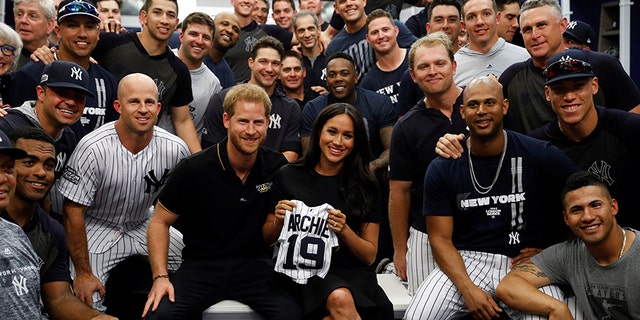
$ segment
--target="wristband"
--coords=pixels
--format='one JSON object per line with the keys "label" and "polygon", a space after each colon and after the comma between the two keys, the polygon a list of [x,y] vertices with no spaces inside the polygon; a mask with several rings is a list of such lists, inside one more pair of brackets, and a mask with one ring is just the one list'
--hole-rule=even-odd
{"label": "wristband", "polygon": [[153,278],[154,283],[155,281],[156,280],[160,278],[167,278],[168,280],[169,276],[168,274],[160,274],[154,277]]}

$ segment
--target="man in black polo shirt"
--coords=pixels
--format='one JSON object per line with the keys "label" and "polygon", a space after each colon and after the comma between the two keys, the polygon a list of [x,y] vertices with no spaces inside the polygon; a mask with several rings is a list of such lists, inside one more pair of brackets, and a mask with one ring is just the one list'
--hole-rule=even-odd
{"label": "man in black polo shirt", "polygon": [[[282,154],[262,147],[269,124],[271,101],[262,88],[252,84],[241,84],[232,88],[225,97],[223,121],[229,137],[191,157],[187,158],[177,166],[160,195],[148,231],[149,258],[151,262],[154,279],[143,317],[149,312],[147,319],[186,319],[200,314],[206,307],[225,299],[240,300],[267,319],[301,319],[299,307],[291,298],[273,286],[271,281],[275,274],[262,234],[263,225],[271,208],[267,208],[273,174],[287,162]],[[166,258],[169,238],[169,228],[179,217],[181,221],[185,245],[183,252],[184,261],[169,282]]]}

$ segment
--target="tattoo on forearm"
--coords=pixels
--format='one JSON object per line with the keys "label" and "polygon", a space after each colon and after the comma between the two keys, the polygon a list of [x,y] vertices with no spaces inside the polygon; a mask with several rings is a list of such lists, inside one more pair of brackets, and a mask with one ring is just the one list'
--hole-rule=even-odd
{"label": "tattoo on forearm", "polygon": [[538,268],[532,263],[523,263],[514,267],[513,270],[516,270],[522,272],[527,272],[534,275],[535,276],[541,278],[546,278],[547,276]]}

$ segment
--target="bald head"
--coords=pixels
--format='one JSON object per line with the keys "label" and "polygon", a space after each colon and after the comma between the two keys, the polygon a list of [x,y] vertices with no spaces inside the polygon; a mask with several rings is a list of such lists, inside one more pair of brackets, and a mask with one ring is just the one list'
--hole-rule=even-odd
{"label": "bald head", "polygon": [[468,96],[472,95],[477,91],[486,91],[486,93],[490,93],[493,97],[500,101],[504,100],[503,91],[503,87],[498,81],[495,77],[480,77],[475,79],[474,79],[469,83],[464,91],[463,98],[466,104]]}
{"label": "bald head", "polygon": [[223,12],[216,15],[214,21],[215,28],[214,31],[214,38],[213,47],[222,52],[223,53],[232,47],[237,43],[241,29],[239,19],[235,14],[228,12]]}
{"label": "bald head", "polygon": [[118,87],[118,100],[123,100],[128,95],[130,91],[143,89],[153,91],[155,92],[156,101],[158,98],[158,90],[156,85],[153,79],[146,75],[141,73],[133,73],[128,75],[127,75],[120,80]]}

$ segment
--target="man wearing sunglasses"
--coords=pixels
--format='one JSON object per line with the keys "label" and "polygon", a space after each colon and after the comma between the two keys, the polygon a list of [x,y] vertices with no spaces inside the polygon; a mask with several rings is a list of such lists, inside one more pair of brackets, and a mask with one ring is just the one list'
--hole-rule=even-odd
{"label": "man wearing sunglasses", "polygon": [[640,171],[637,166],[640,156],[640,115],[614,109],[615,106],[598,106],[594,101],[594,97],[600,89],[599,80],[595,75],[590,64],[585,62],[587,58],[587,51],[576,49],[570,49],[555,55],[547,63],[545,89],[546,100],[550,102],[556,118],[544,126],[530,133],[534,137],[549,141],[560,149],[575,163],[582,169],[593,173],[606,183],[612,194],[619,202],[619,213],[617,218],[621,225],[628,226],[636,229],[640,228],[640,217],[636,214],[640,208],[636,199],[637,181],[640,181]]}
{"label": "man wearing sunglasses", "polygon": [[[72,126],[78,140],[88,133],[106,123],[117,119],[118,115],[113,108],[113,101],[116,100],[117,82],[114,76],[101,66],[90,62],[90,58],[99,39],[99,27],[100,21],[97,10],[88,0],[63,0],[59,6],[57,24],[54,29],[59,39],[59,48],[55,56],[56,60],[71,61],[83,67],[89,72],[90,82],[90,89],[94,96],[87,99],[84,113],[79,121]],[[39,84],[41,75],[45,66],[44,62],[30,62],[21,69],[13,78],[6,102],[13,106],[18,106],[29,100],[36,100],[37,96],[35,88]]]}
{"label": "man wearing sunglasses", "polygon": [[[546,100],[550,102],[553,111],[556,117],[542,127],[531,132],[531,136],[550,142],[562,151],[579,167],[596,175],[607,184],[613,196],[620,201],[620,212],[617,217],[620,224],[637,229],[640,228],[640,218],[636,214],[640,209],[640,204],[635,200],[640,171],[637,167],[640,155],[640,115],[615,109],[610,106],[599,106],[594,100],[600,90],[600,81],[594,72],[592,65],[586,62],[589,50],[569,49],[555,55],[548,60],[544,75],[546,80],[544,87]],[[458,158],[461,154],[462,148],[459,142],[461,136],[445,135],[437,144],[436,151],[440,156]]]}
{"label": "man wearing sunglasses", "polygon": [[[544,87],[545,78],[542,74],[546,61],[554,55],[565,50],[563,36],[568,24],[567,19],[563,17],[561,8],[557,0],[528,0],[521,5],[520,25],[525,47],[532,58],[512,65],[503,72],[499,80],[504,87],[504,94],[511,102],[511,107],[505,121],[505,127],[521,133],[528,133],[554,118],[550,105],[545,96]],[[594,74],[600,79],[598,92],[595,98],[596,104],[627,111],[640,112],[640,90],[624,70],[619,61],[609,55],[593,51],[588,51],[585,61],[592,65]]]}

